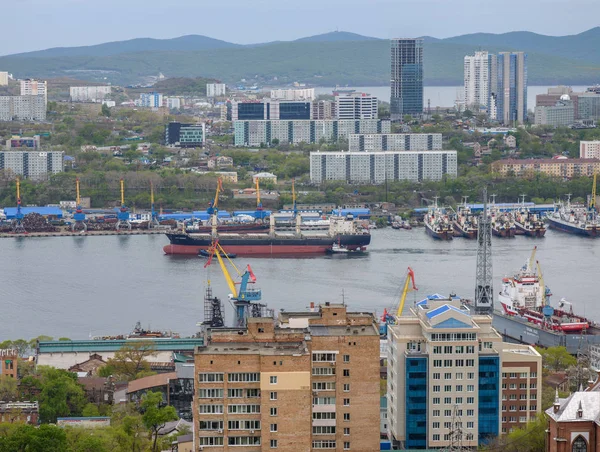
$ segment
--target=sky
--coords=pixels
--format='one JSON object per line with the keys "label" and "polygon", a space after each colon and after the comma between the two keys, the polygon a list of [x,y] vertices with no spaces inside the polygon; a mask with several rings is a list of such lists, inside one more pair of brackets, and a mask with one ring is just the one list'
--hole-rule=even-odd
{"label": "sky", "polygon": [[476,32],[500,33],[525,30],[543,34],[559,36],[579,33],[599,25],[600,0],[458,0],[294,0],[165,0],[3,0],[2,11],[2,35],[11,39],[0,39],[0,55],[59,47],[82,46],[142,37],[169,38],[191,34],[198,34],[242,44],[295,39],[336,30],[347,31],[380,38],[430,36],[441,38]]}

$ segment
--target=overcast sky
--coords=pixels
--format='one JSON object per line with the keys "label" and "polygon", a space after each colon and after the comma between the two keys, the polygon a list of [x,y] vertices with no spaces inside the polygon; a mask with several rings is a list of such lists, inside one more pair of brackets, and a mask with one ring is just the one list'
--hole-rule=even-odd
{"label": "overcast sky", "polygon": [[0,55],[63,46],[78,46],[143,37],[170,38],[188,34],[199,34],[242,44],[281,40],[291,40],[338,29],[381,38],[422,36],[428,35],[440,38],[475,32],[499,33],[524,30],[555,36],[576,34],[599,25],[600,7],[599,0],[436,0],[224,0],[217,1],[198,0],[2,0],[2,38],[0,42]]}

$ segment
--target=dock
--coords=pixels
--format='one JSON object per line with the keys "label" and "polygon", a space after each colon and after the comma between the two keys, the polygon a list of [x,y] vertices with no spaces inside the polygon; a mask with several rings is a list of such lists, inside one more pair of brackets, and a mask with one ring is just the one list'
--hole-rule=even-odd
{"label": "dock", "polygon": [[19,238],[38,237],[36,238],[45,237],[67,237],[104,236],[122,236],[153,235],[164,234],[171,230],[165,229],[159,230],[144,230],[118,231],[114,230],[110,231],[91,231],[83,232],[79,231],[73,232],[69,231],[49,232],[10,233],[0,233],[0,238]]}

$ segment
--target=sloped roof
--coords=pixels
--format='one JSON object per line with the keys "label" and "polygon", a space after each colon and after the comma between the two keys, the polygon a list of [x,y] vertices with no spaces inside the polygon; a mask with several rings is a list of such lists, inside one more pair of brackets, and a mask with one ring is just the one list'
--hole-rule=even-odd
{"label": "sloped roof", "polygon": [[[592,391],[594,392],[575,392],[565,399],[559,399],[560,408],[555,414],[553,406],[547,410],[545,413],[558,422],[589,421],[596,421],[600,420],[600,392]],[[580,405],[582,410],[582,417],[577,416]]]}

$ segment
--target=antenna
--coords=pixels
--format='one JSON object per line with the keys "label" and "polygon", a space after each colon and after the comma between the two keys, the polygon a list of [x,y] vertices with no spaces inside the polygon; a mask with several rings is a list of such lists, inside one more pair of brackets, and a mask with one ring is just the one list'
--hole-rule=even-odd
{"label": "antenna", "polygon": [[475,305],[475,312],[478,314],[491,314],[493,310],[493,283],[492,260],[491,237],[491,221],[487,211],[487,188],[484,188],[483,195],[483,211],[478,226],[478,242],[476,272]]}

